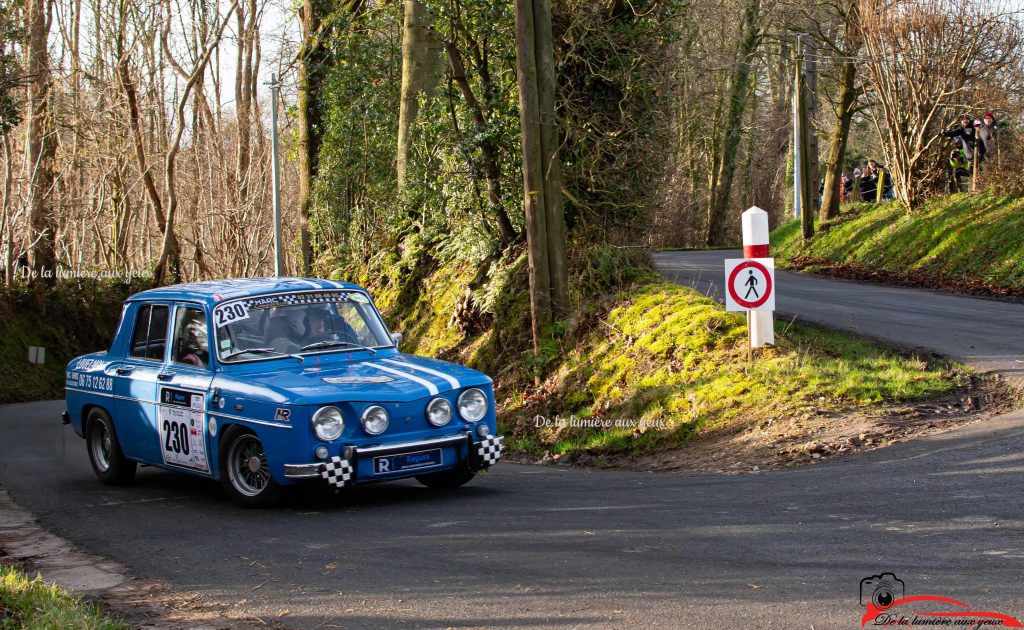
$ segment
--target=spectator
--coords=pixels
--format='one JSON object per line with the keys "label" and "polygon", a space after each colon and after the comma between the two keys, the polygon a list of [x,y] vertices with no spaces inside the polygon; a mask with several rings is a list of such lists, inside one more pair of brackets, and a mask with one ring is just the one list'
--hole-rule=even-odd
{"label": "spectator", "polygon": [[[966,114],[961,117],[961,126],[955,129],[949,130],[941,133],[945,137],[953,138],[960,146],[966,156],[973,157],[977,138],[972,118]],[[979,150],[979,160],[983,156]]]}
{"label": "spectator", "polygon": [[949,158],[949,162],[952,172],[949,188],[949,193],[964,192],[963,178],[969,177],[971,172],[970,163],[962,149],[958,148],[953,148],[950,153]]}
{"label": "spectator", "polygon": [[980,154],[992,158],[996,157],[997,136],[997,124],[993,112],[986,112],[979,125],[976,120],[975,129],[976,135],[980,141],[983,148]]}
{"label": "spectator", "polygon": [[872,165],[877,164],[874,160],[870,160],[863,171],[860,183],[860,196],[863,201],[874,201],[876,198],[877,182],[878,174]]}

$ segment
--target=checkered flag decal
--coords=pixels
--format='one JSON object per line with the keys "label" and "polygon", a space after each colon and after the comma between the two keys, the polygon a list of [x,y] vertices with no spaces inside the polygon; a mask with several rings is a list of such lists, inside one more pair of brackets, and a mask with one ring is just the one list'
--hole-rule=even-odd
{"label": "checkered flag decal", "polygon": [[348,460],[336,456],[326,463],[320,475],[330,484],[338,488],[342,488],[351,481],[354,471],[353,467]]}
{"label": "checkered flag decal", "polygon": [[504,445],[504,438],[499,436],[488,436],[481,441],[477,447],[477,452],[481,459],[484,465],[489,466],[497,463],[501,456]]}

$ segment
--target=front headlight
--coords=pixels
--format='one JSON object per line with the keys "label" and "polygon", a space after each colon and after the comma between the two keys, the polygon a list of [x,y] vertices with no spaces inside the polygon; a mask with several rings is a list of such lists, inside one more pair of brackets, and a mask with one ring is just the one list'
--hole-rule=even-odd
{"label": "front headlight", "polygon": [[458,399],[458,410],[463,419],[470,422],[476,422],[482,419],[486,413],[488,405],[488,401],[486,395],[480,390],[475,388],[471,388],[462,393]]}
{"label": "front headlight", "polygon": [[452,409],[449,402],[442,398],[434,398],[427,406],[426,411],[429,422],[436,427],[440,427],[445,425],[450,421],[452,414]]}
{"label": "front headlight", "polygon": [[325,441],[331,441],[338,438],[341,434],[344,428],[344,422],[342,413],[337,407],[329,406],[321,407],[313,416],[312,421],[313,430],[317,437]]}
{"label": "front headlight", "polygon": [[383,408],[379,406],[371,406],[364,411],[361,421],[364,429],[369,435],[378,435],[384,432],[388,428],[389,419],[387,411]]}

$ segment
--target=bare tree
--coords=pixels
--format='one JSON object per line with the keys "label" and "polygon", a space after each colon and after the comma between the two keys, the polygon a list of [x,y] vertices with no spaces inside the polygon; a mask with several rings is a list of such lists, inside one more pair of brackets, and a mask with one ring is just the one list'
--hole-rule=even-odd
{"label": "bare tree", "polygon": [[931,166],[939,161],[929,158],[936,143],[943,116],[949,110],[969,106],[973,90],[983,83],[1004,81],[1007,69],[1017,68],[1022,40],[1021,26],[994,4],[957,0],[860,0],[859,7],[869,83],[876,104],[871,117],[879,135],[898,197],[914,210],[937,174]]}
{"label": "bare tree", "polygon": [[762,34],[760,22],[760,0],[751,0],[744,9],[740,36],[736,48],[734,69],[731,77],[727,96],[728,110],[723,124],[724,130],[717,142],[712,163],[710,193],[707,221],[706,245],[721,245],[725,243],[726,221],[736,167],[736,158],[742,136],[742,122],[749,99],[750,82],[754,71],[754,65]]}
{"label": "bare tree", "polygon": [[50,62],[48,50],[48,36],[51,23],[49,0],[30,0],[27,5],[26,70],[29,76],[26,103],[25,177],[29,184],[30,192],[27,240],[30,266],[44,279],[47,273],[52,281],[55,266],[54,249],[54,235],[55,229],[50,204],[50,197],[54,182],[54,160],[56,140],[49,108],[50,94]]}
{"label": "bare tree", "polygon": [[[186,106],[193,90],[203,75],[214,51],[220,43],[220,39],[240,0],[233,0],[229,9],[190,73],[179,97],[176,108],[176,127],[165,159],[164,170],[164,182],[167,199],[167,213],[160,254],[155,265],[154,275],[155,281],[159,284],[164,282],[168,276],[175,282],[181,282],[181,267],[167,264],[175,262],[173,256],[178,250],[174,230],[175,216],[179,202],[175,181],[177,156],[181,146],[182,137],[186,127]],[[170,4],[168,1],[166,18],[167,22],[162,35],[164,48],[169,60],[173,60],[168,43],[169,25],[172,18]]]}
{"label": "bare tree", "polygon": [[825,174],[823,180],[823,191],[819,216],[822,223],[839,214],[841,175],[852,120],[857,107],[857,102],[860,91],[857,81],[857,65],[856,56],[861,46],[858,0],[851,0],[845,5],[838,5],[834,9],[843,22],[842,37],[828,37],[823,34],[818,38],[839,59],[838,94],[834,104],[835,112],[835,120],[830,139],[831,143],[825,162]]}

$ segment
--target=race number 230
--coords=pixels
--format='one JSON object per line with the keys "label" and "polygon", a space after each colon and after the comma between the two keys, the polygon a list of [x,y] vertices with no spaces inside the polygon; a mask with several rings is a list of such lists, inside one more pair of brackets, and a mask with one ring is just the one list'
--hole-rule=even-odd
{"label": "race number 230", "polygon": [[180,423],[175,421],[163,420],[163,431],[165,435],[165,440],[164,447],[165,451],[183,455],[189,455],[189,427],[184,423]]}
{"label": "race number 230", "polygon": [[215,323],[217,327],[222,327],[233,322],[243,320],[249,318],[249,313],[245,304],[241,302],[235,302],[237,303],[224,305],[218,308],[214,312]]}

